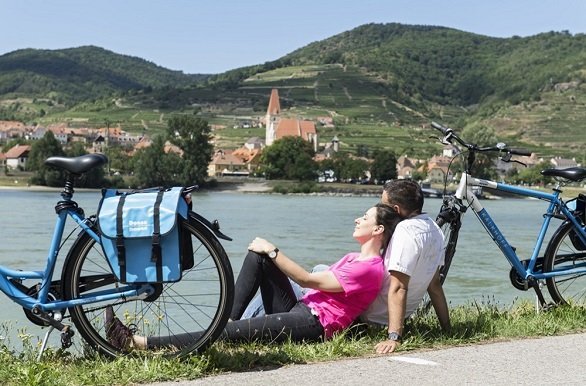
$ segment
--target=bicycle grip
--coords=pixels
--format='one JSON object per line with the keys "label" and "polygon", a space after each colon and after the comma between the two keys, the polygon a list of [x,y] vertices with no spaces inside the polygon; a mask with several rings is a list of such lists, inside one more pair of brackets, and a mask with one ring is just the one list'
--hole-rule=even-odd
{"label": "bicycle grip", "polygon": [[531,156],[532,152],[528,150],[524,149],[511,149],[513,148],[509,149],[509,153],[514,155],[525,156]]}
{"label": "bicycle grip", "polygon": [[432,127],[442,132],[443,135],[446,136],[452,132],[453,130],[438,123],[432,121],[431,124]]}

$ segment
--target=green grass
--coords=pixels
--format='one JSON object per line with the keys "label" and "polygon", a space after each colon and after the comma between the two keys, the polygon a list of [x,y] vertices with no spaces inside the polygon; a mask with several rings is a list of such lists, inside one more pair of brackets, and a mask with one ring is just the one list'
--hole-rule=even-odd
{"label": "green grass", "polygon": [[[164,381],[195,379],[205,376],[231,371],[246,371],[256,368],[335,360],[344,358],[373,356],[373,346],[385,337],[385,331],[371,328],[361,332],[351,330],[329,341],[321,343],[249,344],[231,344],[217,341],[206,353],[183,360],[171,360],[153,356],[132,355],[127,357],[110,360],[94,355],[78,358],[57,350],[48,351],[41,362],[36,362],[33,346],[28,344],[23,352],[17,353],[5,346],[0,348],[0,383],[4,385],[120,385]],[[506,306],[500,305],[488,298],[451,308],[452,330],[448,333],[441,332],[434,314],[429,314],[407,322],[404,343],[400,346],[399,352],[474,344],[502,340],[520,339],[583,332],[586,324],[586,307],[559,307],[546,312],[536,312],[533,305],[527,302]]]}

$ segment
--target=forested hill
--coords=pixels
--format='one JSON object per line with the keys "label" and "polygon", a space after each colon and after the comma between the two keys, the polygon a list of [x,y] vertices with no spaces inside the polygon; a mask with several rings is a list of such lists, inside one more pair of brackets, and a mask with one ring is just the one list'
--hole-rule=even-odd
{"label": "forested hill", "polygon": [[[252,75],[293,65],[324,64],[338,64],[356,66],[381,77],[391,98],[399,100],[417,99],[422,102],[428,101],[446,105],[470,106],[486,102],[505,101],[513,104],[539,99],[539,93],[559,83],[586,80],[586,34],[572,35],[565,32],[550,32],[528,37],[494,38],[443,27],[392,24],[367,24],[324,40],[310,44],[276,60],[254,66],[236,69],[212,77],[212,81],[235,88]],[[58,50],[23,49],[0,56],[0,99],[13,95],[44,96],[51,92],[77,101],[97,98],[112,92],[136,89],[185,86],[207,79],[209,75],[189,75],[163,68],[143,59],[122,55],[94,46]]]}
{"label": "forested hill", "polygon": [[504,100],[514,103],[524,100],[529,101],[538,97],[539,93],[555,84],[575,80],[586,80],[586,34],[572,35],[565,32],[550,32],[528,37],[494,38],[442,27],[424,26],[409,26],[398,24],[368,24],[309,45],[293,52],[280,59],[282,63],[289,65],[338,63],[358,66],[382,75],[396,91],[412,95],[421,95],[424,99],[444,104],[455,104],[467,106],[487,101],[487,99]]}
{"label": "forested hill", "polygon": [[138,89],[183,86],[194,83],[207,77],[206,75],[188,75],[178,71],[169,70],[140,58],[119,54],[94,46],[86,46],[76,48],[53,50],[25,49],[11,52],[0,56],[0,97],[21,96],[46,97],[51,94],[67,102],[83,101],[108,95],[117,92]]}

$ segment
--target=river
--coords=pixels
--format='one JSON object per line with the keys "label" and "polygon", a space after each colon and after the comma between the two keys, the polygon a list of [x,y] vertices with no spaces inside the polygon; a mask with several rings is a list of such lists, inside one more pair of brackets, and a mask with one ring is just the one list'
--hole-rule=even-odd
{"label": "river", "polygon": [[[348,251],[357,250],[357,244],[352,238],[354,219],[378,201],[378,197],[248,194],[229,192],[194,193],[194,210],[211,220],[218,219],[223,232],[233,238],[233,241],[222,241],[237,275],[248,244],[253,237],[260,236],[268,239],[307,269],[318,263],[333,263]],[[504,306],[510,305],[518,298],[534,300],[534,293],[515,290],[508,280],[510,266],[471,211],[465,217],[454,262],[445,286],[446,297],[452,306],[474,301],[488,301]],[[0,264],[17,269],[43,269],[55,219],[54,205],[59,197],[57,192],[39,192],[6,189],[0,191]],[[543,202],[536,200],[502,199],[498,200],[484,200],[483,204],[522,258],[529,258],[546,207]],[[0,320],[16,326],[27,326],[27,332],[41,335],[40,330],[30,324],[18,306],[0,294],[0,306],[3,311]],[[85,210],[87,214],[95,212],[100,198],[99,192],[76,192],[75,199]],[[441,199],[426,199],[425,209],[432,217],[438,212]]]}

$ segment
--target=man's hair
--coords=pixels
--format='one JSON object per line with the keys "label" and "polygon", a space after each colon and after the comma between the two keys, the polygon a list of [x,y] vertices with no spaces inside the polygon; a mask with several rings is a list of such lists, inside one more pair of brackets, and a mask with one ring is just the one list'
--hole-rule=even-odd
{"label": "man's hair", "polygon": [[383,240],[382,246],[385,250],[394,232],[397,225],[402,219],[394,208],[388,205],[382,203],[378,203],[375,205],[376,211],[376,218],[375,220],[377,225],[384,225]]}
{"label": "man's hair", "polygon": [[424,197],[420,186],[417,182],[410,180],[405,180],[395,179],[385,183],[384,190],[386,192],[390,205],[397,205],[403,209],[412,213],[421,213],[424,202]]}

